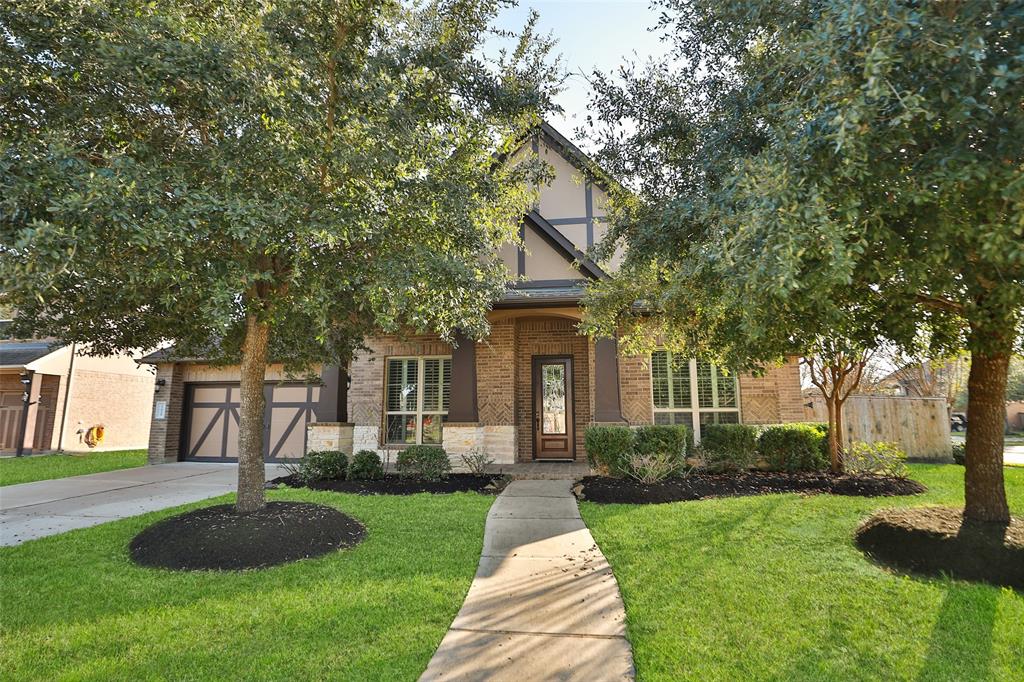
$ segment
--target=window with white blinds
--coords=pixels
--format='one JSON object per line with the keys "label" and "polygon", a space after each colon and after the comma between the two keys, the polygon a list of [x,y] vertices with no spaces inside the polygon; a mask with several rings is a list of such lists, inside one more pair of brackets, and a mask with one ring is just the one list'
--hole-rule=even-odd
{"label": "window with white blinds", "polygon": [[654,420],[656,424],[684,424],[692,428],[698,442],[700,437],[700,426],[713,423],[739,423],[739,395],[737,377],[706,361],[691,359],[666,351],[655,351],[651,357],[651,373]]}
{"label": "window with white blinds", "polygon": [[449,408],[451,375],[451,357],[400,357],[388,359],[386,365],[385,392],[385,442],[391,444],[441,444],[442,423],[445,419]]}

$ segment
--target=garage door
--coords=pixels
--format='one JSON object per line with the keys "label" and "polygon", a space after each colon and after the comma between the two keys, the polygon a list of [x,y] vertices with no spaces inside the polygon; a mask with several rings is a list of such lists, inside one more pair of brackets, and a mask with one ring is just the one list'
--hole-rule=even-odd
{"label": "garage door", "polygon": [[[238,452],[239,400],[240,392],[238,383],[198,383],[186,385],[184,454],[186,459],[236,459]],[[266,407],[264,417],[264,457],[268,460],[288,459],[302,457],[305,450],[306,424],[316,420],[314,410],[319,397],[320,387],[297,383],[267,384],[265,388]]]}

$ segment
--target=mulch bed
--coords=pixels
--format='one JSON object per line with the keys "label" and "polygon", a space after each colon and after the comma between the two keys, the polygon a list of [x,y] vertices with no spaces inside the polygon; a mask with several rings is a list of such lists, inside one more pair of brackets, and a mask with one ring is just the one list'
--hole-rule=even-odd
{"label": "mulch bed", "polygon": [[316,504],[293,502],[270,502],[259,512],[239,514],[232,505],[219,505],[196,510],[160,521],[138,534],[129,545],[130,556],[135,562],[144,566],[180,570],[238,570],[262,568],[322,555],[358,544],[365,538],[366,529],[359,521],[331,507]]}
{"label": "mulch bed", "polygon": [[926,487],[913,480],[888,477],[835,475],[827,473],[806,473],[747,472],[735,474],[707,474],[695,473],[685,478],[670,479],[656,484],[643,484],[633,480],[598,476],[589,476],[581,479],[575,489],[579,498],[598,503],[653,504],[714,498],[796,492],[811,494],[822,493],[865,497],[911,495],[925,493]]}
{"label": "mulch bed", "polygon": [[963,521],[962,509],[942,507],[924,507],[920,508],[887,509],[878,512],[856,529],[855,542],[865,553],[882,564],[909,572],[928,575],[944,575],[1024,590],[1024,519],[1012,517],[1010,525],[986,522]]}
{"label": "mulch bed", "polygon": [[387,474],[384,478],[376,480],[327,480],[304,484],[296,475],[283,476],[272,480],[270,484],[282,484],[289,487],[368,495],[408,495],[422,493],[442,494],[460,492],[469,492],[492,493],[500,491],[505,481],[499,476],[456,473],[448,476],[446,480],[430,481],[418,479],[403,478],[393,474]]}

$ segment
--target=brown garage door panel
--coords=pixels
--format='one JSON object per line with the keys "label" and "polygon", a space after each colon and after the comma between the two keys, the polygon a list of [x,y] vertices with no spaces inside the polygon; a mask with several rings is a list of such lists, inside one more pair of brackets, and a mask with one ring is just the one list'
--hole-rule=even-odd
{"label": "brown garage door panel", "polygon": [[[239,387],[237,383],[195,383],[186,386],[186,425],[182,451],[187,459],[236,459],[238,454],[237,444],[239,420]],[[314,412],[319,396],[320,387],[303,384],[269,384],[265,386],[266,409],[264,416],[264,458],[270,460],[302,458],[305,450],[306,424],[317,419]]]}

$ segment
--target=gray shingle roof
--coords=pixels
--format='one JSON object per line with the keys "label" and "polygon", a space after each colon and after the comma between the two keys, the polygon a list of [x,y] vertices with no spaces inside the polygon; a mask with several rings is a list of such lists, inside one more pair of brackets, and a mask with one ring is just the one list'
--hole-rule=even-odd
{"label": "gray shingle roof", "polygon": [[510,288],[502,298],[496,303],[494,307],[510,307],[528,304],[540,304],[544,305],[563,304],[570,305],[579,303],[584,291],[583,286],[579,284],[570,284],[546,287],[518,288]]}
{"label": "gray shingle roof", "polygon": [[57,348],[49,342],[31,341],[18,342],[13,341],[0,342],[0,366],[23,366],[47,355]]}

